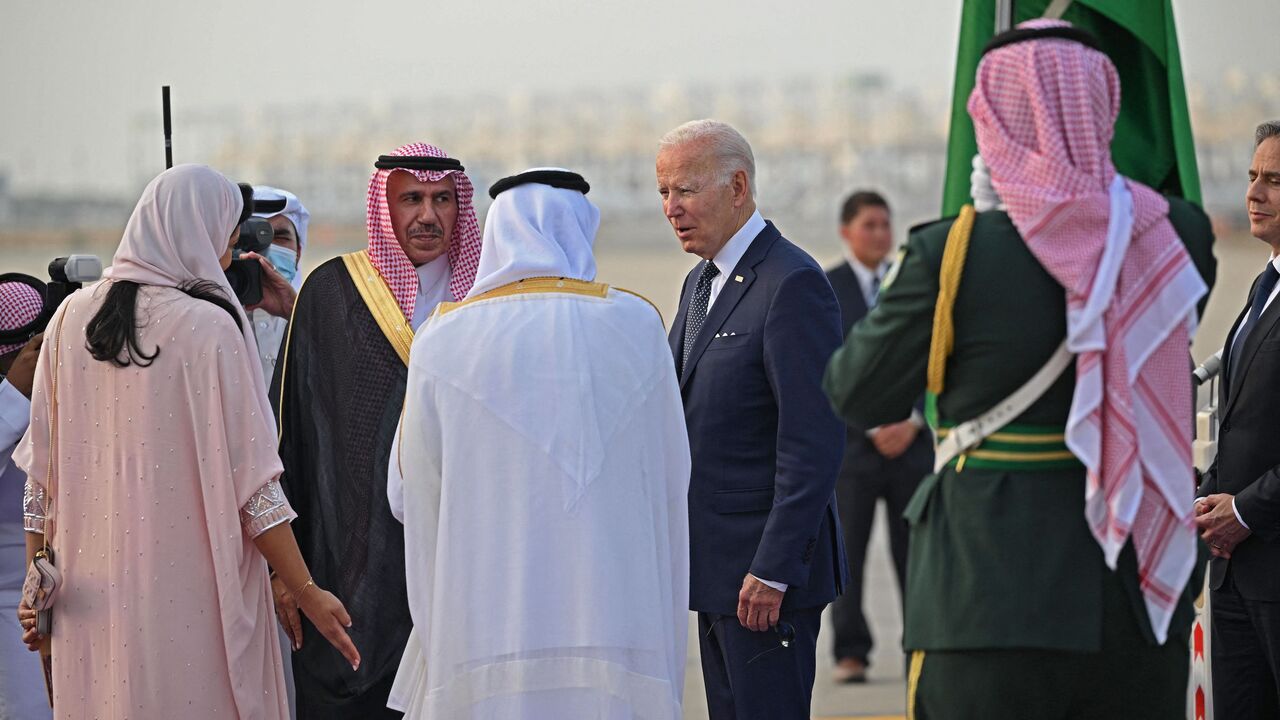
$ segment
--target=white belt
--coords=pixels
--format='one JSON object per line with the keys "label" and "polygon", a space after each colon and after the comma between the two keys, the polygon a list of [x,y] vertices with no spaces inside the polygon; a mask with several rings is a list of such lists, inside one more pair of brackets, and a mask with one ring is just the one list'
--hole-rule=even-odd
{"label": "white belt", "polygon": [[1070,364],[1073,357],[1065,339],[1055,352],[1033,377],[1002,401],[978,417],[960,424],[950,429],[946,437],[935,447],[935,472],[939,472],[953,459],[976,446],[989,436],[998,431],[1033,405],[1054,383]]}

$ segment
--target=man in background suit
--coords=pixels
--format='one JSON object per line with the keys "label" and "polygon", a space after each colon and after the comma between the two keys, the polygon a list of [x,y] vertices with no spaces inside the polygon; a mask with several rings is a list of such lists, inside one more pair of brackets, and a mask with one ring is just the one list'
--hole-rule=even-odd
{"label": "man in background suit", "polygon": [[687,276],[669,337],[681,384],[693,464],[689,494],[691,562],[690,608],[698,613],[701,658],[711,720],[739,718],[808,719],[821,611],[841,591],[847,574],[834,492],[845,433],[820,388],[825,362],[841,342],[839,306],[820,267],[757,213],[754,198],[754,159],[748,142],[725,123],[702,119],[678,127],[663,137],[655,166],[664,212],[684,250],[703,259]]}
{"label": "man in background suit", "polygon": [[[902,514],[923,477],[931,471],[933,456],[930,433],[922,431],[925,419],[917,408],[908,419],[869,429],[853,424],[848,425],[844,459],[836,489],[846,549],[850,560],[850,584],[843,595],[833,603],[835,681],[846,683],[865,683],[873,639],[863,611],[864,563],[878,500],[885,500],[891,552],[899,590],[905,594],[908,528]],[[844,335],[875,306],[879,291],[891,264],[889,256],[893,246],[889,204],[880,194],[870,191],[853,192],[842,205],[840,232],[845,244],[845,260],[826,272],[840,305]]]}
{"label": "man in background suit", "polygon": [[1212,663],[1215,711],[1224,718],[1280,718],[1280,538],[1280,443],[1276,442],[1278,417],[1274,405],[1280,393],[1280,303],[1275,302],[1280,256],[1280,120],[1259,125],[1246,199],[1252,235],[1271,246],[1271,258],[1251,288],[1248,303],[1227,336],[1223,356],[1224,375],[1220,383],[1220,422],[1217,457],[1202,481],[1196,506],[1198,525],[1215,558],[1210,563],[1212,623]]}

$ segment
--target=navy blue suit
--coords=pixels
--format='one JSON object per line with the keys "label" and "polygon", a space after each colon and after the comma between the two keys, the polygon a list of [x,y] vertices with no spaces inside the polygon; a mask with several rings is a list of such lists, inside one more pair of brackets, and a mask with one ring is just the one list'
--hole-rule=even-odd
{"label": "navy blue suit", "polygon": [[[769,224],[751,243],[711,307],[680,376],[692,459],[689,499],[691,561],[690,608],[700,613],[702,658],[712,719],[743,717],[808,718],[819,614],[841,591],[848,576],[834,492],[843,454],[845,429],[820,388],[825,364],[843,340],[838,302],[820,266]],[[796,640],[782,650],[775,632],[755,633],[741,627],[735,615],[745,574],[788,584],[780,618],[796,627]],[[669,338],[679,368],[687,309],[704,262],[697,265],[686,278]]]}

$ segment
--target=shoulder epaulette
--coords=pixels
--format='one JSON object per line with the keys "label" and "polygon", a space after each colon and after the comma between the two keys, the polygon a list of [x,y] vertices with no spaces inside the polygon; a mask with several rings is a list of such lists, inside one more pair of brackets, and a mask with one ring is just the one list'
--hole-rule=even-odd
{"label": "shoulder epaulette", "polygon": [[910,227],[908,230],[908,236],[917,232],[917,231],[936,224],[954,222],[955,219],[958,218],[958,214],[957,214],[919,223]]}

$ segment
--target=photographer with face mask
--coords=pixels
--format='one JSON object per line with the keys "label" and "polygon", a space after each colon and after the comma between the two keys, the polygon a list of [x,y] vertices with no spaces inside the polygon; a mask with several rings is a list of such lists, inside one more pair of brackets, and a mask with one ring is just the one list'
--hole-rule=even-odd
{"label": "photographer with face mask", "polygon": [[[262,254],[247,252],[241,257],[258,259],[262,266],[263,302],[247,307],[257,342],[265,380],[270,384],[278,355],[292,311],[293,301],[301,286],[300,259],[306,240],[310,214],[295,195],[287,191],[264,185],[257,185],[252,188],[255,205],[272,207],[267,211],[255,211],[253,216],[267,219],[273,230],[272,243]],[[274,209],[279,203],[283,203],[283,209]]]}

